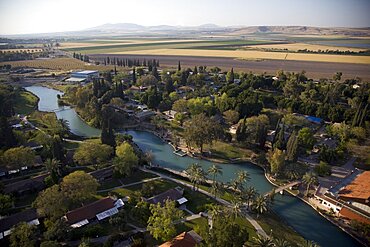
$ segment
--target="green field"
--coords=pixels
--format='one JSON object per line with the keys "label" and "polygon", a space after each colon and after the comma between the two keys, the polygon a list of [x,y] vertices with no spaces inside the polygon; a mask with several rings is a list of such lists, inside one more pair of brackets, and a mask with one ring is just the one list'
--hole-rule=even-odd
{"label": "green field", "polygon": [[[91,45],[83,47],[69,48],[63,48],[67,51],[79,53],[93,54],[112,53],[116,52],[133,51],[143,50],[164,49],[207,49],[230,50],[234,50],[241,46],[263,44],[269,44],[272,42],[245,40],[238,40],[216,41],[174,41],[172,42],[168,41],[164,42],[156,42],[124,44],[117,45],[111,44],[103,45],[105,46],[97,45],[98,46]],[[91,41],[87,41],[86,43],[91,43]]]}
{"label": "green field", "polygon": [[21,91],[17,96],[15,100],[15,102],[14,111],[19,114],[22,114],[27,115],[31,113],[37,109],[38,99],[35,95],[27,91]]}

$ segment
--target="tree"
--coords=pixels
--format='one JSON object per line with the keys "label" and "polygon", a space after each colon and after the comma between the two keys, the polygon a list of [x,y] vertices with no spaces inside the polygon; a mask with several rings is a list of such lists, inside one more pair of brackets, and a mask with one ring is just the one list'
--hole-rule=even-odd
{"label": "tree", "polygon": [[54,184],[58,183],[59,179],[62,175],[61,164],[59,160],[52,158],[54,159],[50,159],[50,158],[46,160],[44,164],[45,164],[46,169],[47,169]]}
{"label": "tree", "polygon": [[227,82],[231,83],[235,83],[234,82],[235,77],[233,68],[231,68],[231,71],[227,73],[226,78],[227,78]]}
{"label": "tree", "polygon": [[219,207],[215,207],[211,212],[212,217],[211,226],[207,224],[200,226],[195,229],[204,239],[206,246],[224,246],[237,247],[242,246],[248,240],[249,236],[247,229],[235,222],[234,218],[229,216],[230,211],[227,211]]}
{"label": "tree", "polygon": [[241,216],[242,211],[241,210],[241,206],[242,206],[240,202],[236,201],[231,201],[231,205],[229,209],[230,212],[233,219],[235,220],[240,216]]}
{"label": "tree", "polygon": [[271,169],[271,173],[276,175],[277,177],[283,171],[285,164],[285,155],[283,151],[277,148],[273,150],[275,151],[270,150],[267,158],[270,164]]}
{"label": "tree", "polygon": [[315,166],[314,169],[315,173],[316,173],[320,176],[330,176],[331,174],[331,166],[328,165],[328,163],[321,161],[320,161],[319,165]]}
{"label": "tree", "polygon": [[307,198],[309,191],[310,187],[312,184],[316,184],[317,182],[317,177],[314,173],[310,172],[308,172],[302,177],[302,181],[305,185],[306,183],[306,191],[305,195]]}
{"label": "tree", "polygon": [[69,238],[69,232],[70,228],[65,219],[64,218],[60,218],[55,221],[52,221],[48,219],[44,221],[45,227],[46,225],[46,230],[43,235],[44,235],[45,239],[49,240],[53,240],[60,241],[65,240]]}
{"label": "tree", "polygon": [[4,152],[3,159],[8,169],[21,169],[22,167],[29,166],[33,164],[35,159],[35,154],[33,150],[32,150],[28,147],[20,147],[10,148]]}
{"label": "tree", "polygon": [[267,197],[263,196],[264,195],[261,195],[257,196],[253,204],[253,208],[257,213],[257,217],[258,219],[259,215],[265,213],[268,209],[268,201]]}
{"label": "tree", "polygon": [[51,219],[55,219],[59,218],[64,215],[65,211],[66,213],[68,209],[68,202],[64,195],[61,191],[58,185],[52,185],[54,186],[50,187],[39,193],[39,194],[32,205],[37,209],[38,214],[42,216],[48,217]]}
{"label": "tree", "polygon": [[127,221],[126,211],[124,210],[120,210],[118,214],[115,215],[109,219],[109,223],[114,226],[118,228],[118,230],[122,231],[126,225]]}
{"label": "tree", "polygon": [[196,163],[192,163],[186,170],[186,172],[189,176],[191,183],[192,181],[193,186],[193,190],[196,190],[198,185],[202,182],[204,181],[205,177],[204,171],[200,165]]}
{"label": "tree", "polygon": [[319,245],[312,241],[308,240],[306,240],[303,244],[299,244],[299,247],[320,247]]}
{"label": "tree", "polygon": [[287,143],[287,150],[286,159],[289,161],[295,161],[297,160],[298,152],[298,138],[297,133],[295,130],[291,135]]}
{"label": "tree", "polygon": [[121,144],[116,148],[116,153],[117,157],[114,161],[114,168],[117,172],[123,176],[127,176],[131,174],[132,170],[138,165],[138,158],[135,153],[134,150],[130,144],[126,142],[125,142]]}
{"label": "tree", "polygon": [[178,66],[177,71],[181,71],[181,64],[179,60],[178,62]]}
{"label": "tree", "polygon": [[60,186],[63,194],[67,197],[70,202],[75,203],[81,203],[85,201],[95,195],[99,184],[93,176],[82,171],[76,171],[64,177]]}
{"label": "tree", "polygon": [[36,246],[36,227],[30,225],[25,222],[23,222],[18,224],[13,228],[12,228],[10,237],[9,242],[10,240],[10,247],[31,247]]}
{"label": "tree", "polygon": [[101,163],[107,161],[111,156],[113,152],[113,148],[110,146],[105,144],[101,144],[90,142],[83,142],[77,149],[75,153],[73,158],[78,164],[83,165],[93,165],[97,163]]}
{"label": "tree", "polygon": [[137,82],[136,77],[136,72],[135,67],[133,67],[132,74],[132,78],[133,84],[136,84],[136,80]]}
{"label": "tree", "polygon": [[257,192],[254,187],[250,186],[250,187],[245,188],[241,191],[240,195],[240,199],[247,202],[247,206],[249,210],[250,209],[251,203],[255,198],[257,196]]}
{"label": "tree", "polygon": [[282,150],[286,149],[285,148],[285,127],[283,123],[282,127],[278,127],[278,129],[275,133],[275,135],[273,143],[273,147],[274,149],[276,148]]}
{"label": "tree", "polygon": [[184,132],[185,140],[188,145],[194,144],[200,148],[200,153],[203,154],[203,148],[204,144],[210,144],[219,137],[220,133],[222,133],[222,129],[220,125],[212,119],[207,117],[204,113],[192,116],[191,120],[185,123],[185,128]]}
{"label": "tree", "polygon": [[8,195],[2,194],[0,194],[0,215],[3,216],[7,214],[10,208],[12,208],[14,203],[12,197]]}
{"label": "tree", "polygon": [[222,175],[222,168],[219,166],[214,164],[209,168],[208,169],[208,174],[212,175],[212,188],[214,193],[213,194],[215,198],[216,196],[216,189],[217,191],[216,183],[216,179],[217,175]]}
{"label": "tree", "polygon": [[234,110],[228,110],[224,112],[223,111],[223,115],[226,121],[229,125],[232,125],[238,122],[239,118],[239,112],[238,112]]}
{"label": "tree", "polygon": [[40,245],[40,247],[61,247],[62,245],[56,241],[52,241],[46,240],[48,241],[43,241]]}
{"label": "tree", "polygon": [[147,228],[152,236],[157,240],[166,241],[172,238],[176,233],[175,222],[183,217],[183,212],[176,208],[176,201],[166,200],[163,206],[159,203],[150,205],[151,216],[149,217],[148,222]]}
{"label": "tree", "polygon": [[274,247],[274,243],[271,237],[265,237],[259,234],[258,233],[257,237],[253,237],[252,247]]}
{"label": "tree", "polygon": [[305,127],[301,129],[298,134],[298,138],[299,144],[303,146],[305,148],[311,150],[314,144],[315,144],[315,140],[314,136],[312,132],[309,128]]}
{"label": "tree", "polygon": [[291,247],[291,244],[286,240],[282,238],[275,238],[273,239],[274,245],[274,247]]}
{"label": "tree", "polygon": [[1,113],[0,115],[0,148],[7,148],[15,146],[16,142],[17,142],[13,132],[5,116],[1,116]]}

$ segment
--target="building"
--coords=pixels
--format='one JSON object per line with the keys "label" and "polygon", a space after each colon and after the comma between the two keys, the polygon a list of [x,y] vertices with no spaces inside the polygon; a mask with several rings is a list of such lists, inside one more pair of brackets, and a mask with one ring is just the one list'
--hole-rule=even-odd
{"label": "building", "polygon": [[3,189],[3,192],[7,194],[19,194],[17,195],[24,194],[30,192],[36,192],[40,191],[45,188],[45,186],[44,179],[48,176],[47,172],[46,174],[42,174],[35,177],[19,181],[14,183],[6,184]]}
{"label": "building", "polygon": [[185,197],[183,197],[184,190],[182,189],[184,188],[178,187],[175,188],[171,189],[164,192],[158,195],[154,196],[150,198],[145,199],[145,201],[151,204],[155,204],[160,203],[162,206],[166,200],[169,200],[176,201],[180,206],[188,201]]}
{"label": "building", "polygon": [[157,114],[153,111],[149,110],[142,110],[144,111],[137,112],[135,115],[135,119],[140,122],[144,121]]}
{"label": "building", "polygon": [[73,228],[78,228],[85,225],[95,221],[100,221],[113,215],[117,214],[120,208],[125,205],[121,199],[115,200],[109,197],[104,198],[84,206],[68,212],[64,217],[69,225]]}
{"label": "building", "polygon": [[361,171],[356,169],[350,174],[342,179],[328,190],[320,192],[321,185],[318,189],[315,194],[315,198],[319,200],[323,207],[329,211],[331,209],[338,215],[344,219],[349,220],[356,220],[365,223],[370,223],[370,171],[361,172]]}
{"label": "building", "polygon": [[99,72],[97,71],[89,70],[86,70],[82,71],[76,71],[71,73],[71,77],[70,78],[66,80],[66,82],[73,83],[83,83],[88,82],[94,79],[95,78],[99,78]]}
{"label": "building", "polygon": [[98,181],[101,182],[107,180],[112,179],[113,175],[113,168],[112,166],[101,169],[89,173]]}
{"label": "building", "polygon": [[171,120],[175,119],[175,115],[177,114],[177,111],[171,110],[167,110],[169,111],[164,111],[163,114],[164,114],[166,119],[170,121],[173,121]]}
{"label": "building", "polygon": [[370,171],[365,171],[356,176],[354,180],[338,192],[338,196],[341,200],[352,203],[352,202],[356,202],[362,204],[364,204],[370,206]]}
{"label": "building", "polygon": [[170,241],[164,243],[159,247],[194,247],[199,244],[203,240],[201,236],[200,236],[194,231],[192,230],[188,232],[184,232],[180,234]]}
{"label": "building", "polygon": [[11,234],[11,229],[16,225],[21,222],[25,222],[29,224],[30,225],[38,225],[40,224],[36,210],[36,209],[31,208],[33,209],[28,209],[24,211],[14,214],[5,218],[0,219],[0,239],[2,239],[7,236]]}

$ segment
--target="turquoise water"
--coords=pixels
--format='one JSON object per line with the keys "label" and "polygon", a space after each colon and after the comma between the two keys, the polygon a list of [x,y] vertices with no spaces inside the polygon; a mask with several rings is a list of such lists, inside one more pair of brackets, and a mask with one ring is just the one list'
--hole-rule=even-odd
{"label": "turquoise water", "polygon": [[[282,196],[278,194],[275,198],[273,208],[276,213],[296,231],[306,238],[314,241],[322,246],[335,247],[361,246],[348,235],[322,217],[308,205],[293,196],[287,195]],[[128,131],[133,137],[134,141],[145,151],[152,151],[154,158],[154,163],[170,168],[181,171],[187,168],[190,163],[198,162],[205,170],[214,163],[203,160],[199,160],[189,157],[183,157],[173,154],[173,148],[156,136],[148,132],[140,131]],[[96,136],[100,134],[100,130],[90,127],[80,119],[73,109],[64,107],[58,107],[56,95],[62,93],[55,90],[43,87],[32,86],[25,88],[36,95],[40,98],[39,107],[40,111],[56,111],[57,117],[65,119],[69,122],[73,133],[88,136]],[[259,193],[266,193],[274,187],[265,179],[263,169],[248,163],[242,164],[221,164],[223,175],[219,177],[220,181],[227,182],[233,179],[239,170],[244,170],[248,172],[251,178],[249,184],[255,187]]]}
{"label": "turquoise water", "polygon": [[40,86],[31,86],[24,88],[27,90],[38,96],[40,100],[38,106],[39,111],[51,112],[55,112],[58,119],[63,119],[67,120],[72,133],[82,136],[86,137],[99,136],[101,131],[86,124],[76,113],[74,109],[72,109],[68,106],[58,106],[57,95],[63,95],[63,92],[48,88]]}

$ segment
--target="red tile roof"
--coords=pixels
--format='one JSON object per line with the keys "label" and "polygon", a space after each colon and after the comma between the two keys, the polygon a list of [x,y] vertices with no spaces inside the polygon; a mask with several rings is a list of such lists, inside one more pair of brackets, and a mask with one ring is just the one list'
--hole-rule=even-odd
{"label": "red tile roof", "polygon": [[366,218],[366,217],[355,212],[345,207],[343,207],[340,211],[339,213],[342,217],[347,218],[351,220],[356,220],[363,223],[370,224],[370,219]]}
{"label": "red tile roof", "polygon": [[197,235],[194,231],[190,231],[188,232],[184,232],[177,236],[173,239],[170,241],[166,242],[159,246],[160,247],[194,247],[203,240],[202,239],[198,234]]}
{"label": "red tile roof", "polygon": [[68,212],[66,215],[67,220],[68,224],[72,225],[85,219],[90,220],[96,217],[96,214],[98,214],[114,207],[114,202],[115,202],[112,198],[108,197],[99,200],[87,205]]}
{"label": "red tile roof", "polygon": [[352,182],[339,192],[339,196],[341,199],[346,198],[350,199],[352,198],[354,199],[369,200],[370,196],[370,171],[365,171],[357,176]]}

